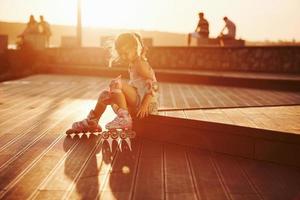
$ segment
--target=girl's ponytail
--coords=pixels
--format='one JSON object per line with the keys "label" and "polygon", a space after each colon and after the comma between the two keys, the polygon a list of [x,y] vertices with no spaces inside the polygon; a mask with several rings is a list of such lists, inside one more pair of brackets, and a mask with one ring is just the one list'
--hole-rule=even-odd
{"label": "girl's ponytail", "polygon": [[146,57],[147,50],[148,50],[146,46],[145,46],[141,37],[138,33],[133,33],[134,35],[137,39],[141,46],[141,54],[140,55],[142,59],[147,60]]}

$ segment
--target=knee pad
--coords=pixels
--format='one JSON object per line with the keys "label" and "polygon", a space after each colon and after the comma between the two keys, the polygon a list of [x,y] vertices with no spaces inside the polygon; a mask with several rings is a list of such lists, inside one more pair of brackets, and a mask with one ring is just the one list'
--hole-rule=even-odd
{"label": "knee pad", "polygon": [[122,88],[121,75],[111,81],[109,86],[110,88],[110,92],[115,93],[120,93],[122,92]]}
{"label": "knee pad", "polygon": [[102,91],[99,97],[99,101],[100,101],[105,104],[107,105],[111,104],[111,92],[106,90]]}

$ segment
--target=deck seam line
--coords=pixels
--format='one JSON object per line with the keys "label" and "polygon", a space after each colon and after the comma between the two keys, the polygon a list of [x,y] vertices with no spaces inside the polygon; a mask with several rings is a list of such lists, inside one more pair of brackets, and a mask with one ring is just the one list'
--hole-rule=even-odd
{"label": "deck seam line", "polygon": [[[57,121],[50,125],[50,127],[48,127],[42,131],[42,133],[35,138],[24,147],[8,160],[0,166],[0,172],[5,168],[11,163],[13,162],[20,156],[30,148],[34,145],[46,135],[50,132],[48,131],[54,128],[59,124],[61,123],[58,119]],[[68,105],[67,108],[73,106],[71,105],[75,106],[78,103],[77,100]],[[62,117],[61,118],[62,120],[66,118],[72,114],[66,114]],[[44,120],[45,122],[48,120]],[[77,103],[75,103],[76,101]]]}
{"label": "deck seam line", "polygon": [[135,199],[136,184],[139,170],[141,156],[142,154],[143,141],[144,140],[140,139],[141,140],[139,148],[138,153],[137,161],[135,163],[135,167],[133,176],[132,181],[130,188],[130,194],[128,199]]}
{"label": "deck seam line", "polygon": [[61,135],[55,139],[43,152],[28,165],[23,171],[8,184],[3,190],[5,192],[1,193],[0,194],[0,199],[12,188],[25,176],[27,172],[31,170],[36,164],[38,162],[42,159],[43,156],[47,154],[54,145],[58,143],[58,141],[64,136],[62,135]]}
{"label": "deck seam line", "polygon": [[240,164],[240,163],[235,157],[235,161],[240,169],[242,173],[246,179],[248,183],[253,190],[260,199],[263,200],[264,198],[261,192],[255,183],[255,182],[252,181],[252,180],[246,171],[247,170],[244,170]]}
{"label": "deck seam line", "polygon": [[171,84],[166,85],[168,86],[168,90],[170,94],[172,103],[174,107],[176,106],[177,108],[176,104],[177,105],[175,100],[172,88],[170,85]]}
{"label": "deck seam line", "polygon": [[[41,112],[37,112],[37,115],[40,116],[46,113],[47,112],[49,111],[42,112],[44,111],[39,111]],[[32,115],[32,117],[26,118],[25,122],[26,121],[33,119],[35,116],[36,118],[36,115]],[[51,107],[49,109],[60,104],[62,102],[59,102],[53,105],[51,105]],[[22,112],[21,116],[23,114],[27,114],[31,111],[29,109],[28,111]],[[74,88],[74,90],[72,90],[69,92],[68,91],[68,95],[70,93],[72,93],[72,91],[74,91],[78,90],[78,88]],[[15,128],[19,126],[17,125],[12,128],[8,130],[10,131],[13,130]],[[72,96],[77,96],[75,95],[80,94],[80,91],[76,92],[78,93],[74,93],[77,94]],[[12,118],[17,118],[20,115],[16,115],[15,117]],[[84,89],[84,87],[80,87],[80,89]],[[67,97],[67,95],[62,96],[65,97]],[[11,118],[10,118],[11,121],[13,119]],[[41,105],[45,104],[47,103],[44,103]],[[51,103],[51,102],[52,101],[48,102]],[[5,123],[7,122],[2,122]]]}
{"label": "deck seam line", "polygon": [[120,139],[119,138],[118,145],[118,146],[115,151],[112,157],[113,157],[109,168],[108,168],[106,173],[105,174],[104,182],[103,183],[102,187],[99,188],[98,193],[95,199],[101,199],[101,196],[103,192],[104,187],[106,186],[109,179],[108,179],[112,170],[113,167],[116,161],[116,159],[120,152],[119,145],[121,145],[122,140]]}
{"label": "deck seam line", "polygon": [[217,162],[214,157],[215,157],[215,153],[211,151],[210,150],[210,154],[209,158],[212,165],[215,171],[220,183],[225,194],[227,199],[232,200],[234,199],[231,194],[229,189],[226,184],[223,176],[221,172],[221,170],[218,165]]}
{"label": "deck seam line", "polygon": [[[36,128],[43,122],[47,121],[48,120],[45,120],[41,121],[36,121],[33,126],[30,127],[29,132],[28,130],[23,133],[10,141],[6,144],[0,148],[0,152],[4,150],[10,146],[12,144],[13,144],[18,141],[18,139],[22,138],[23,137],[32,130]],[[40,111],[42,112],[37,112],[37,115],[39,116],[33,115],[31,116],[33,117],[27,118],[26,117],[26,121],[34,119],[36,117],[38,117],[43,115],[48,112],[46,111],[47,112]],[[83,85],[82,87],[76,88],[74,88],[74,90],[69,91],[68,94],[73,92],[74,91],[78,91],[74,94],[76,95],[71,95],[73,96],[77,96],[82,91],[77,89],[84,89]],[[63,102],[59,102],[50,106],[52,107],[56,107],[56,106],[62,103]],[[63,99],[63,97],[66,97],[65,92],[62,98],[61,96],[61,99]],[[15,126],[14,128],[10,129],[10,131],[17,127],[19,126]],[[1,172],[1,168],[0,166],[0,170]]]}
{"label": "deck seam line", "polygon": [[[16,101],[19,103],[12,105],[14,106],[9,107],[3,110],[14,110],[14,108],[20,108],[20,106],[25,104],[27,107],[35,104],[40,101],[39,100],[38,98],[35,97],[39,96],[37,97],[41,97],[44,95],[42,94],[38,94],[38,95],[33,98],[35,98],[37,99],[33,99],[35,100],[31,99],[27,99],[24,101]],[[57,88],[53,88],[52,89],[50,89],[50,92],[53,89],[54,90],[50,93],[51,95],[64,91],[65,89],[65,88],[58,91],[57,92]],[[21,113],[21,114],[26,113],[31,111],[32,110],[28,110],[26,111]],[[49,92],[49,90],[46,89],[44,90],[46,91],[44,92]],[[46,104],[48,102],[43,102],[42,105]],[[6,123],[6,121],[2,122],[0,124],[1,125],[4,123]],[[18,115],[14,116],[16,117],[12,117],[14,118],[20,116]],[[1,114],[0,117],[3,117]],[[26,104],[26,103],[28,103],[30,104]],[[35,89],[34,87],[33,89]],[[47,94],[49,93],[45,93]],[[10,119],[11,121],[11,118]]]}
{"label": "deck seam line", "polygon": [[[47,87],[42,89],[41,87],[37,92],[35,87],[33,87],[29,90],[30,91],[26,90],[26,94],[32,95],[34,95],[34,94],[35,93],[37,93],[39,94],[31,98],[34,98],[36,102],[39,99],[36,97],[39,97],[43,95],[43,94],[48,92],[50,90],[52,94],[58,90],[54,90],[57,88],[47,88]],[[18,97],[20,98],[16,98],[11,101],[11,103],[13,103],[17,102],[17,104],[13,104],[12,108],[13,107],[18,107],[23,104],[23,101],[20,101],[20,99],[18,99],[23,97]],[[4,97],[7,98],[13,98],[19,95],[14,94],[9,96]],[[15,91],[14,92],[19,94],[19,90]],[[24,91],[24,88],[20,88],[21,91]],[[10,110],[10,108],[6,108],[6,110]],[[30,94],[34,91],[35,91],[34,93],[32,94]],[[29,102],[31,101],[29,100],[25,100]],[[9,99],[4,99],[7,100]],[[41,92],[43,93],[40,93]]]}
{"label": "deck seam line", "polygon": [[167,187],[167,177],[166,179],[167,174],[165,173],[167,173],[166,164],[166,157],[165,144],[162,144],[162,162],[163,160],[162,164],[163,172],[162,170],[163,174],[163,198],[164,200],[167,199],[167,192],[168,194]]}
{"label": "deck seam line", "polygon": [[199,107],[200,107],[201,104],[199,100],[195,95],[192,90],[192,87],[187,87],[189,91],[189,92],[193,98],[196,102]]}
{"label": "deck seam line", "polygon": [[190,176],[192,180],[191,180],[193,184],[193,186],[195,193],[196,199],[200,200],[202,199],[199,191],[199,187],[197,183],[195,173],[193,169],[189,153],[190,153],[190,148],[186,148],[185,152],[185,156],[188,167],[188,169]]}
{"label": "deck seam line", "polygon": [[[58,168],[65,159],[75,148],[79,143],[79,139],[78,141],[76,141],[65,155],[59,161],[56,165],[44,179],[37,187],[32,193],[28,199],[32,199],[36,197],[38,194],[39,188],[44,186],[47,182],[53,175],[54,174],[50,174],[53,172]],[[69,107],[74,106],[80,101],[78,100],[76,100],[67,106]],[[78,110],[76,109],[75,111],[70,114],[67,114],[62,117],[62,119],[65,119],[71,115]],[[60,123],[60,121],[59,121],[53,126],[50,127],[55,128],[56,125]],[[90,94],[90,92],[87,92],[83,95],[85,96]],[[48,129],[44,132],[48,132],[49,128]],[[76,101],[77,103],[75,103]]]}
{"label": "deck seam line", "polygon": [[177,84],[177,89],[179,92],[179,93],[183,99],[185,105],[188,105],[186,106],[191,107],[189,102],[187,100],[185,95],[183,94],[182,87],[179,87]]}
{"label": "deck seam line", "polygon": [[[20,113],[22,114],[16,115],[13,117],[8,119],[1,122],[0,121],[0,126],[1,126],[6,123],[10,120],[11,120],[18,117],[20,115],[22,115],[30,112],[32,110],[24,110],[24,111]],[[13,106],[9,107],[6,109],[1,110],[1,111],[12,110],[13,110],[14,113],[15,111],[14,107],[15,108],[20,108],[20,105],[19,104],[22,104],[27,103],[27,101],[23,101],[18,104]],[[33,101],[31,100],[33,99],[29,99],[28,98],[28,102],[30,102],[30,104],[26,104],[27,107],[33,105],[38,102],[40,101],[37,99]],[[52,100],[47,100],[49,101],[45,101],[41,104],[38,106],[45,106],[50,103],[51,103]],[[0,119],[2,116],[4,114],[0,115]],[[6,112],[5,114],[7,114]]]}
{"label": "deck seam line", "polygon": [[80,179],[83,173],[87,168],[87,164],[90,160],[92,156],[96,151],[99,146],[100,144],[101,146],[101,139],[99,138],[98,137],[96,143],[90,152],[87,157],[84,161],[73,180],[71,184],[70,184],[62,198],[63,199],[69,199],[69,198],[73,191],[76,185]]}
{"label": "deck seam line", "polygon": [[76,141],[68,151],[59,161],[55,166],[43,180],[36,188],[27,199],[35,199],[37,197],[38,193],[38,191],[43,190],[43,189],[50,179],[51,178],[54,176],[54,172],[62,165],[65,160],[74,150],[78,145],[79,144],[79,140],[77,141]]}

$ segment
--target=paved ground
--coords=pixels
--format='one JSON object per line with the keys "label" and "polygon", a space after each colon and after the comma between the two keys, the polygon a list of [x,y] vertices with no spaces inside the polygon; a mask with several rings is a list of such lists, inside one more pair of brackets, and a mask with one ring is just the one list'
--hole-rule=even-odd
{"label": "paved ground", "polygon": [[[76,76],[36,75],[24,79],[0,83],[0,197],[10,199],[60,199],[64,198],[79,199],[226,199],[300,199],[300,172],[299,168],[237,157],[202,150],[192,147],[172,144],[151,139],[136,137],[129,142],[119,139],[114,141],[111,150],[107,141],[93,135],[88,137],[76,138],[65,137],[64,132],[73,122],[86,116],[90,109],[94,104],[100,90],[104,88],[109,80],[100,78]],[[205,96],[214,104],[216,99],[221,99],[216,106],[204,109],[188,110],[178,105],[185,105],[184,100],[172,105],[179,111],[161,111],[161,115],[175,116],[196,119],[243,125],[248,125],[251,121],[253,126],[278,130],[292,131],[298,134],[299,128],[299,106],[261,107],[238,108],[244,103],[252,104],[252,97],[268,94],[276,94],[279,99],[269,97],[267,101],[259,102],[260,106],[269,101],[289,104],[295,100],[299,101],[298,93],[269,91],[250,90],[254,96],[244,96],[242,101],[237,98],[217,98],[213,95],[219,95],[223,96],[230,93],[232,97],[239,93],[231,94],[229,88],[213,86],[213,94],[208,92]],[[180,91],[185,92],[188,85],[175,84],[173,88],[167,91]],[[163,106],[169,100],[166,90],[171,84],[163,84]],[[108,109],[100,124],[104,124],[113,117],[112,111]],[[236,108],[225,109],[220,102],[227,103],[231,102]],[[206,91],[210,86],[192,86],[198,90]],[[188,103],[193,101],[187,95]],[[284,125],[279,121],[284,120]]]}

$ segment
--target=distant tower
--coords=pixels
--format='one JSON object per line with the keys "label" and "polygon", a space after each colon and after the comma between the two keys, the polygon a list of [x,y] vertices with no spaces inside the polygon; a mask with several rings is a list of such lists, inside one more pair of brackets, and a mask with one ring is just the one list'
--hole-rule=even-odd
{"label": "distant tower", "polygon": [[77,0],[77,46],[80,47],[81,47],[82,43],[82,31],[81,16],[81,0]]}

